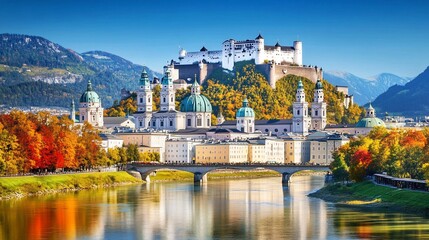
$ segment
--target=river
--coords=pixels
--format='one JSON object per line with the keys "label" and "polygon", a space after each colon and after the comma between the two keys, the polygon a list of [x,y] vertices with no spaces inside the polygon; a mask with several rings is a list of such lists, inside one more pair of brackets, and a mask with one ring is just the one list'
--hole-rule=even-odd
{"label": "river", "polygon": [[190,239],[367,239],[371,238],[384,239],[429,239],[429,219],[411,214],[356,210],[349,208],[340,208],[319,199],[306,197],[308,193],[323,187],[323,176],[294,176],[288,188],[283,187],[279,177],[252,179],[214,180],[197,187],[192,183],[157,183],[57,194],[4,201],[0,201],[0,239]]}

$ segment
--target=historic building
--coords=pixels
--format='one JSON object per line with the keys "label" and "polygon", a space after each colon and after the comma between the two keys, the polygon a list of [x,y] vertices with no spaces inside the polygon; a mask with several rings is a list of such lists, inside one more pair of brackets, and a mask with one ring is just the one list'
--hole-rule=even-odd
{"label": "historic building", "polygon": [[182,102],[180,107],[181,111],[175,110],[175,92],[171,75],[171,68],[165,68],[165,76],[163,77],[161,82],[160,105],[159,111],[153,113],[153,94],[150,82],[147,74],[145,70],[143,70],[139,83],[139,88],[137,92],[137,112],[134,113],[135,121],[135,125],[137,129],[149,129],[175,131],[183,129],[196,128],[211,128],[211,118],[212,108],[210,103],[206,97],[201,94],[200,86],[195,80],[191,88],[191,95],[185,98]]}
{"label": "historic building", "polygon": [[[93,90],[92,86],[91,81],[88,81],[87,89],[80,98],[79,111],[79,123],[83,123],[86,121],[95,127],[102,128],[103,126],[103,109],[101,104],[101,100],[98,94]],[[72,103],[72,111],[71,115],[74,116],[74,100]]]}
{"label": "historic building", "polygon": [[232,39],[227,40],[222,43],[222,50],[209,51],[203,46],[199,52],[187,52],[183,48],[179,53],[179,64],[184,65],[202,62],[213,63],[217,63],[221,62],[222,68],[232,70],[236,62],[254,60],[256,64],[262,64],[266,62],[271,62],[275,64],[287,63],[302,66],[302,41],[294,41],[292,46],[281,46],[278,42],[274,45],[265,45],[265,40],[260,34],[253,40],[247,40],[239,41]]}

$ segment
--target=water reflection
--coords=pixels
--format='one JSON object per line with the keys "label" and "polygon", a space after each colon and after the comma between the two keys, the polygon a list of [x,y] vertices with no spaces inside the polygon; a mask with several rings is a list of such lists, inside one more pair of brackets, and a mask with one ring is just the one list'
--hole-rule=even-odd
{"label": "water reflection", "polygon": [[382,239],[403,238],[429,238],[429,220],[422,217],[404,214],[375,212],[364,212],[346,208],[339,208],[318,199],[308,198],[306,194],[323,186],[323,177],[295,176],[289,187],[283,187],[279,178],[269,178],[246,180],[213,181],[203,185],[196,185],[185,183],[158,183],[100,190],[85,191],[8,201],[0,201],[0,239],[214,239],[360,239],[377,238]]}

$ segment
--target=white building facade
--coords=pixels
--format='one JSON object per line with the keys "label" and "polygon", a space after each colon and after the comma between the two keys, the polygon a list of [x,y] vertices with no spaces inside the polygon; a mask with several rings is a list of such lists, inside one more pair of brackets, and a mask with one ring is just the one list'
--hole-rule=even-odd
{"label": "white building facade", "polygon": [[256,64],[261,64],[269,62],[276,64],[284,64],[284,63],[302,66],[302,41],[294,41],[293,46],[281,46],[278,42],[275,46],[266,45],[263,37],[259,34],[254,40],[237,41],[233,39],[226,40],[222,43],[221,50],[209,51],[204,47],[198,52],[186,52],[183,48],[179,53],[179,64],[184,65],[194,64],[202,62],[211,63],[222,63],[222,68],[232,70],[234,66],[235,62],[254,60]]}
{"label": "white building facade", "polygon": [[194,163],[195,159],[195,146],[202,143],[202,141],[200,141],[192,139],[170,139],[172,140],[167,140],[165,144],[165,162],[170,163]]}

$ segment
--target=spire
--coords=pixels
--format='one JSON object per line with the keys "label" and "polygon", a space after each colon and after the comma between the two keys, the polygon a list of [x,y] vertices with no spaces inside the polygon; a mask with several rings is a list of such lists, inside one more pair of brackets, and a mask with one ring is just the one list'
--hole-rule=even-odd
{"label": "spire", "polygon": [[281,47],[281,46],[278,41],[275,46],[276,47]]}
{"label": "spire", "polygon": [[164,77],[162,79],[162,85],[170,85],[172,82],[171,73],[169,68],[166,68],[165,71]]}
{"label": "spire", "polygon": [[140,86],[146,86],[150,85],[150,81],[149,80],[148,75],[145,69],[143,69],[139,82]]}
{"label": "spire", "polygon": [[194,95],[199,94],[201,93],[201,89],[199,84],[198,84],[196,75],[195,73],[194,80],[194,81],[191,87],[191,94]]}
{"label": "spire", "polygon": [[320,79],[317,79],[316,85],[315,88],[316,90],[323,89],[323,87],[322,83]]}
{"label": "spire", "polygon": [[298,84],[298,89],[303,89],[304,88],[303,85],[301,78],[300,77]]}
{"label": "spire", "polygon": [[242,105],[242,107],[248,107],[248,101],[247,97],[243,100]]}
{"label": "spire", "polygon": [[263,38],[260,33],[259,34],[256,38],[256,40],[263,39]]}
{"label": "spire", "polygon": [[87,91],[93,91],[91,80],[88,80],[87,89]]}

